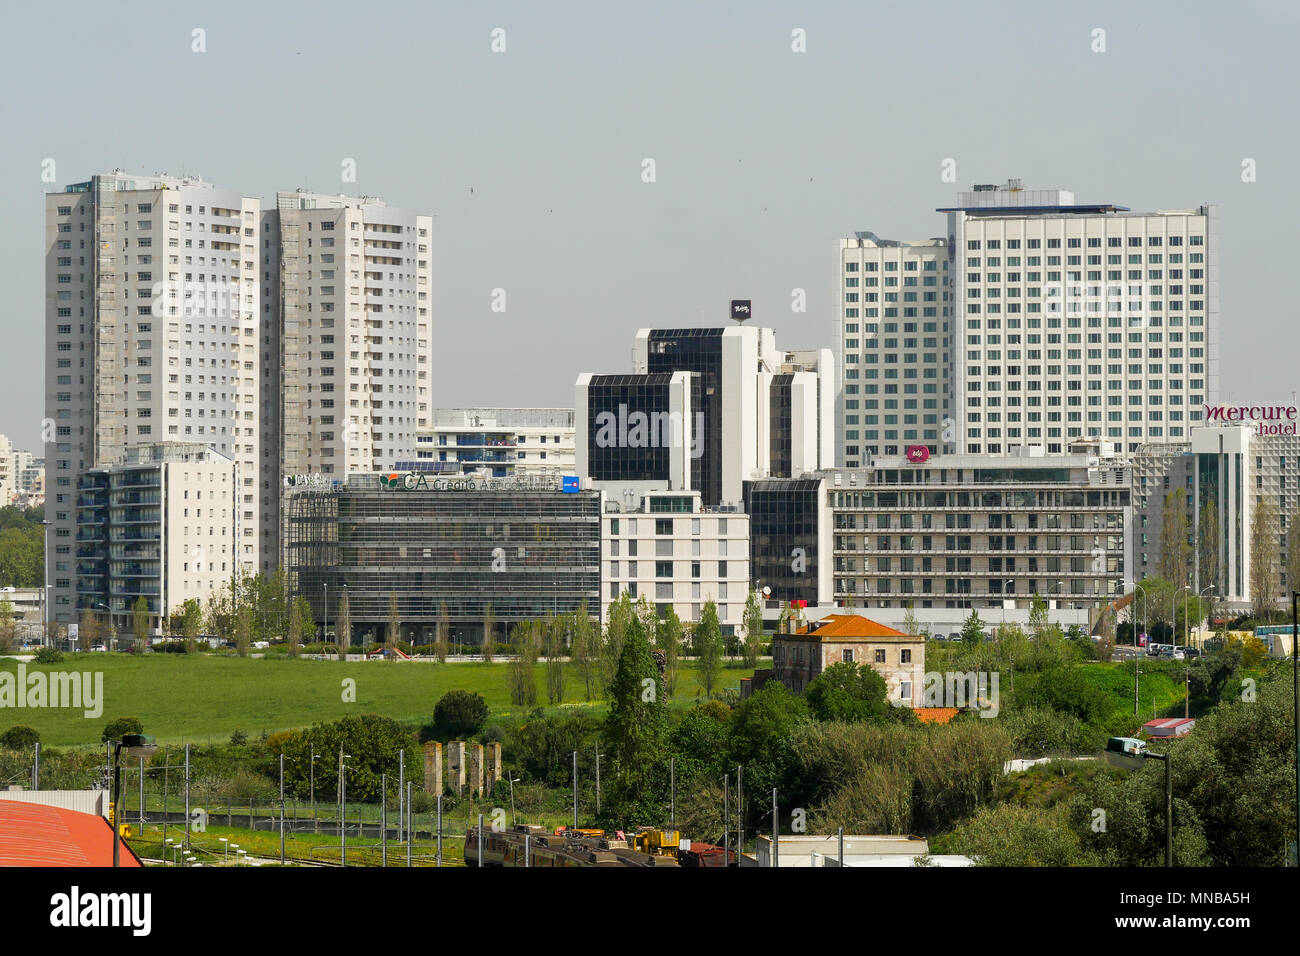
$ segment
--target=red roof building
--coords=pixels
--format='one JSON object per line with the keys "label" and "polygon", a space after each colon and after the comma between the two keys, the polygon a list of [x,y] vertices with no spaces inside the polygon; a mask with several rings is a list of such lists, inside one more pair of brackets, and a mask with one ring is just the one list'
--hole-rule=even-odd
{"label": "red roof building", "polygon": [[[111,867],[113,854],[113,832],[106,819],[100,816],[42,804],[0,799],[0,867]],[[124,841],[120,853],[120,866],[138,868],[143,865]]]}
{"label": "red roof building", "polygon": [[1191,732],[1195,725],[1195,720],[1188,718],[1163,718],[1149,721],[1142,726],[1148,737],[1158,738],[1181,737]]}

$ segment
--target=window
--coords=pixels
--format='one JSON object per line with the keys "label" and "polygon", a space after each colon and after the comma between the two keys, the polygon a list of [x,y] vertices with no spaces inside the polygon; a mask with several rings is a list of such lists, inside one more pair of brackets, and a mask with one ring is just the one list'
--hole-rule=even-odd
{"label": "window", "polygon": [[853,663],[854,659],[854,651],[850,648],[845,648],[842,652],[842,662],[847,663]]}
{"label": "window", "polygon": [[886,651],[883,649],[878,649],[874,651],[874,662],[877,664],[882,664],[886,663]]}

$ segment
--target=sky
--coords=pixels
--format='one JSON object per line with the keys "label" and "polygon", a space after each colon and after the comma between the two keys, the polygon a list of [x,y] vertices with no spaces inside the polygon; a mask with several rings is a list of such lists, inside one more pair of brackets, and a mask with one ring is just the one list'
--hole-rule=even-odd
{"label": "sky", "polygon": [[[44,408],[43,193],[112,170],[198,174],[213,184],[264,198],[295,188],[381,197],[390,204],[434,216],[432,401],[435,406],[571,406],[579,372],[628,372],[636,328],[726,325],[731,298],[752,299],[755,324],[773,327],[783,348],[833,347],[834,241],[861,229],[900,240],[940,236],[957,190],[1019,177],[1028,186],[1072,188],[1079,202],[1112,202],[1139,211],[1221,205],[1221,399],[1237,403],[1290,400],[1296,387],[1300,329],[1295,320],[1297,188],[1300,4],[1288,1],[1096,3],[855,2],[447,3],[43,2],[5,0],[0,17],[0,289],[0,433],[36,452]],[[792,311],[795,290],[805,290],[806,312]],[[356,163],[356,183],[341,181],[347,162]],[[497,289],[505,290],[505,312],[492,311]],[[941,178],[948,160],[955,161],[956,183]],[[53,159],[56,184],[41,181]]]}

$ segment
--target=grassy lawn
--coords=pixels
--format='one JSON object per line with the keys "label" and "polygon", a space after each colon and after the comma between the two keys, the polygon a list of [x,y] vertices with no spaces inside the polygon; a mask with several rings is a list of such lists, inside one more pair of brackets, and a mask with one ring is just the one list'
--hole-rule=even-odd
{"label": "grassy lawn", "polygon": [[[438,698],[453,688],[481,693],[495,720],[525,711],[510,704],[505,662],[352,662],[159,654],[143,655],[94,653],[67,655],[61,664],[46,665],[26,664],[27,674],[39,671],[90,671],[103,673],[103,712],[98,718],[86,718],[81,709],[0,709],[0,731],[17,723],[35,727],[44,746],[98,745],[104,724],[117,717],[131,715],[141,718],[146,733],[154,734],[160,743],[225,742],[236,729],[254,737],[359,713],[375,712],[400,721],[428,721]],[[686,665],[681,667],[674,706],[690,706],[701,692],[694,667]],[[568,668],[565,692],[565,705],[598,708],[604,705],[586,702],[576,669]],[[750,671],[731,666],[723,671],[720,687],[735,688]],[[546,703],[544,665],[535,666],[539,703]],[[345,677],[355,681],[355,702],[343,702]],[[0,658],[0,670],[16,671],[17,661]]]}
{"label": "grassy lawn", "polygon": [[[1166,710],[1178,705],[1180,709],[1185,695],[1180,666],[1176,679],[1166,674],[1147,670],[1148,663],[1144,661],[1139,680],[1139,715],[1142,722],[1151,720],[1153,704],[1157,716],[1163,716]],[[1132,665],[1127,663],[1100,663],[1085,666],[1082,671],[1088,682],[1114,696],[1120,706],[1131,712],[1132,708],[1134,686]]]}

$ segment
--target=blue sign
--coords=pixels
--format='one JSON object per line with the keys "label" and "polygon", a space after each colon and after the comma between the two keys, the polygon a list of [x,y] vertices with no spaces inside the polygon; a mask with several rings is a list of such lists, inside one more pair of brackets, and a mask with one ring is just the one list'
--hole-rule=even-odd
{"label": "blue sign", "polygon": [[562,476],[562,492],[567,493],[576,493],[580,491],[580,484],[578,476]]}

